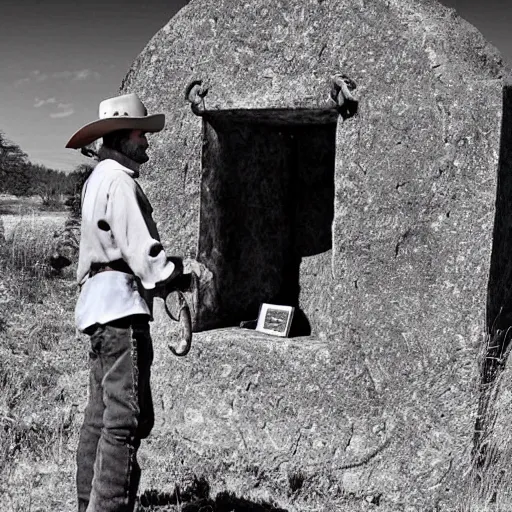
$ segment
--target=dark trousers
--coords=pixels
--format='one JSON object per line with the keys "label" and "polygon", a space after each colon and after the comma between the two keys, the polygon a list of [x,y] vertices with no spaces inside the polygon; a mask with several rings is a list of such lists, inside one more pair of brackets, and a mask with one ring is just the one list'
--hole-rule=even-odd
{"label": "dark trousers", "polygon": [[153,358],[153,349],[146,315],[128,317],[103,325],[96,325],[88,331],[91,343],[90,362],[89,400],[86,408],[77,451],[77,488],[79,512],[133,512],[141,472],[135,457],[141,440],[148,436],[153,426],[154,416],[150,385],[150,369]]}

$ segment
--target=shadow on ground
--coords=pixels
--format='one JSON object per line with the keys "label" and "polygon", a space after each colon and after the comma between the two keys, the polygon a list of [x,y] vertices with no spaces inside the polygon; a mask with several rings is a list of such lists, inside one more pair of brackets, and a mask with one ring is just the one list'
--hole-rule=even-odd
{"label": "shadow on ground", "polygon": [[286,510],[264,501],[256,502],[237,497],[233,493],[227,492],[222,492],[216,495],[215,498],[210,497],[210,487],[207,481],[203,478],[196,479],[188,489],[182,491],[177,485],[173,493],[165,493],[154,490],[146,490],[140,497],[136,512],[223,512],[287,512]]}

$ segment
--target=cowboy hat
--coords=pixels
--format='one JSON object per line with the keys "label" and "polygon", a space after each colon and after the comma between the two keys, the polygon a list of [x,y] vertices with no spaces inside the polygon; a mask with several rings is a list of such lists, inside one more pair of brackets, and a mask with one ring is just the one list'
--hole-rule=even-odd
{"label": "cowboy hat", "polygon": [[117,130],[128,129],[138,129],[148,132],[157,132],[163,129],[165,122],[165,115],[161,114],[147,115],[147,110],[139,98],[135,93],[132,93],[107,99],[101,102],[99,108],[99,119],[84,126],[75,133],[66,144],[66,148],[78,149],[88,145],[106,134]]}

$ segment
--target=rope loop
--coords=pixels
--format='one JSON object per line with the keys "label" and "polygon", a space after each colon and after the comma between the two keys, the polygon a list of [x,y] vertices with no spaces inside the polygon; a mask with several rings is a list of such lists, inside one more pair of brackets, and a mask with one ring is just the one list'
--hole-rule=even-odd
{"label": "rope loop", "polygon": [[330,95],[331,100],[336,104],[336,107],[341,116],[345,119],[355,116],[358,110],[358,101],[351,92],[356,89],[357,85],[355,82],[346,75],[342,74],[337,74],[332,77],[332,83]]}
{"label": "rope loop", "polygon": [[203,82],[200,80],[193,80],[187,87],[185,93],[185,99],[191,103],[192,110],[196,115],[200,115],[204,108],[204,97],[208,94],[208,89],[203,86]]}
{"label": "rope loop", "polygon": [[187,355],[190,351],[192,339],[192,325],[190,309],[184,296],[180,290],[173,290],[174,293],[177,293],[179,306],[179,311],[176,318],[172,313],[167,304],[167,296],[164,300],[164,305],[167,315],[174,321],[180,324],[181,333],[178,335],[180,343],[180,350],[174,348],[169,342],[168,346],[169,350],[176,356],[181,357]]}

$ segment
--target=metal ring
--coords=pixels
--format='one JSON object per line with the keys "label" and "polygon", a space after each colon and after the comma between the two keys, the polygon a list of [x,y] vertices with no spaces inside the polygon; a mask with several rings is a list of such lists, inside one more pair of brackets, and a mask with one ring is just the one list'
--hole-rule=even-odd
{"label": "metal ring", "polygon": [[192,325],[190,309],[183,294],[180,290],[172,290],[178,294],[179,305],[180,307],[178,315],[178,318],[175,318],[170,311],[167,305],[166,298],[164,301],[164,305],[166,312],[171,319],[183,325],[183,328],[185,332],[185,348],[181,351],[177,351],[171,344],[167,344],[169,349],[175,356],[181,357],[186,355],[190,352],[192,337]]}

